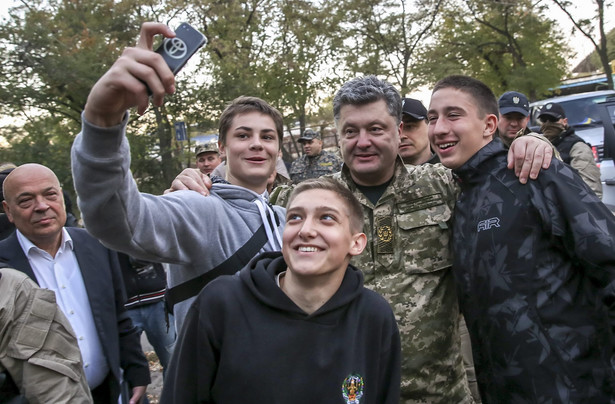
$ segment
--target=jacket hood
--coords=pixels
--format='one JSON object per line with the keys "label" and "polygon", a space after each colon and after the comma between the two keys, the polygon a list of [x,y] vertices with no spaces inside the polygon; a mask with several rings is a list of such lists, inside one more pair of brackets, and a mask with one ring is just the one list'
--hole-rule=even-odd
{"label": "jacket hood", "polygon": [[258,300],[269,306],[307,318],[327,316],[337,311],[340,307],[344,307],[351,301],[360,295],[363,285],[363,276],[361,271],[349,264],[339,289],[324,305],[315,312],[309,315],[299,308],[282,290],[276,283],[276,275],[288,269],[281,252],[266,252],[257,256],[244,268],[240,271],[239,275],[242,282]]}

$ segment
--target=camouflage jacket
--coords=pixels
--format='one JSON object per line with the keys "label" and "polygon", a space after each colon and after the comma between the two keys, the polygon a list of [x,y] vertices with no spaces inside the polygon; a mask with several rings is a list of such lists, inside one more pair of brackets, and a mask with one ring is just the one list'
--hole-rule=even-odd
{"label": "camouflage jacket", "polygon": [[322,176],[340,171],[342,164],[342,160],[334,153],[322,150],[320,154],[312,157],[305,155],[303,155],[295,160],[291,165],[290,174],[291,179],[295,184],[311,178],[317,178]]}
{"label": "camouflage jacket", "polygon": [[[472,402],[460,351],[459,328],[459,308],[451,270],[452,260],[450,255],[448,222],[451,218],[457,189],[449,170],[440,165],[405,166],[398,156],[394,177],[376,205],[372,204],[356,186],[351,177],[347,166],[332,176],[351,189],[364,207],[364,231],[368,239],[367,247],[361,255],[353,258],[352,264],[363,270],[366,286],[383,295],[391,305],[397,319],[402,345],[402,374],[401,403],[465,403]],[[274,203],[286,203],[290,190],[276,190],[272,196]]]}
{"label": "camouflage jacket", "polygon": [[606,403],[615,401],[615,376],[612,364],[615,341],[612,331],[615,325],[615,218],[571,168],[556,159],[537,179],[521,185],[511,170],[506,169],[506,151],[498,139],[486,146],[455,172],[462,184],[462,192],[455,209],[453,228],[454,273],[458,286],[461,305],[471,337],[479,387],[484,403]]}

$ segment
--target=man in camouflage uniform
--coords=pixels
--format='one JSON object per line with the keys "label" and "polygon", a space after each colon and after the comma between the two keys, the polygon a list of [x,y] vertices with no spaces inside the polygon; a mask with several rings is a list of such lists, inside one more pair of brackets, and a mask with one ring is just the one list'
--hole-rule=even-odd
{"label": "man in camouflage uniform", "polygon": [[303,134],[297,141],[303,145],[304,154],[294,161],[291,166],[290,175],[291,179],[295,184],[311,178],[317,178],[327,174],[338,172],[340,170],[342,163],[341,159],[334,153],[323,150],[323,143],[320,134],[310,129],[306,129]]}

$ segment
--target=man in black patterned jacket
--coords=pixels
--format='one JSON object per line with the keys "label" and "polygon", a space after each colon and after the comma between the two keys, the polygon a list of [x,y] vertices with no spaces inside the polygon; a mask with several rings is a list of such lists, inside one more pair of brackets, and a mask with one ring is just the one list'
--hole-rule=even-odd
{"label": "man in black patterned jacket", "polygon": [[489,88],[479,81],[465,76],[450,76],[437,83],[432,94],[428,115],[430,140],[442,163],[452,169],[462,188],[453,219],[453,269],[461,305],[471,336],[479,389],[484,403],[548,402],[553,403],[606,403],[615,400],[615,374],[611,363],[615,346],[613,332],[615,324],[615,218],[570,166],[556,161],[536,179],[523,186],[505,166],[506,149],[498,138],[492,140],[497,131],[498,109],[495,97]]}

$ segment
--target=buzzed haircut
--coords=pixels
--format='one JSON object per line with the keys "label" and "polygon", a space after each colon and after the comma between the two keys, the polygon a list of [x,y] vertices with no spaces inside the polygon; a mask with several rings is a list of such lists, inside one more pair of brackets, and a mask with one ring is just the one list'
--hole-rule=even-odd
{"label": "buzzed haircut", "polygon": [[460,75],[452,75],[442,79],[435,84],[432,94],[441,89],[452,88],[469,94],[476,102],[478,112],[483,115],[478,118],[483,118],[488,114],[492,114],[499,118],[499,109],[496,97],[490,88],[480,80],[468,76]]}
{"label": "buzzed haircut", "polygon": [[333,104],[334,120],[339,122],[341,108],[346,105],[356,105],[360,106],[383,100],[385,101],[389,114],[396,119],[397,124],[401,123],[402,107],[402,100],[400,95],[396,88],[388,82],[379,79],[373,75],[359,77],[346,82],[338,91],[334,97]]}
{"label": "buzzed haircut", "polygon": [[312,190],[326,190],[331,191],[340,197],[345,204],[348,210],[350,229],[353,233],[361,232],[363,227],[363,209],[361,204],[351,191],[339,182],[331,178],[323,177],[318,178],[309,179],[300,183],[295,187],[290,196],[287,205],[289,207],[296,196],[305,191]]}
{"label": "buzzed haircut", "polygon": [[221,115],[219,125],[219,142],[224,145],[226,144],[226,137],[234,118],[238,115],[253,112],[258,112],[270,116],[274,122],[276,131],[278,136],[279,146],[281,148],[283,140],[283,118],[280,112],[265,101],[256,97],[240,96],[232,101],[225,109]]}

